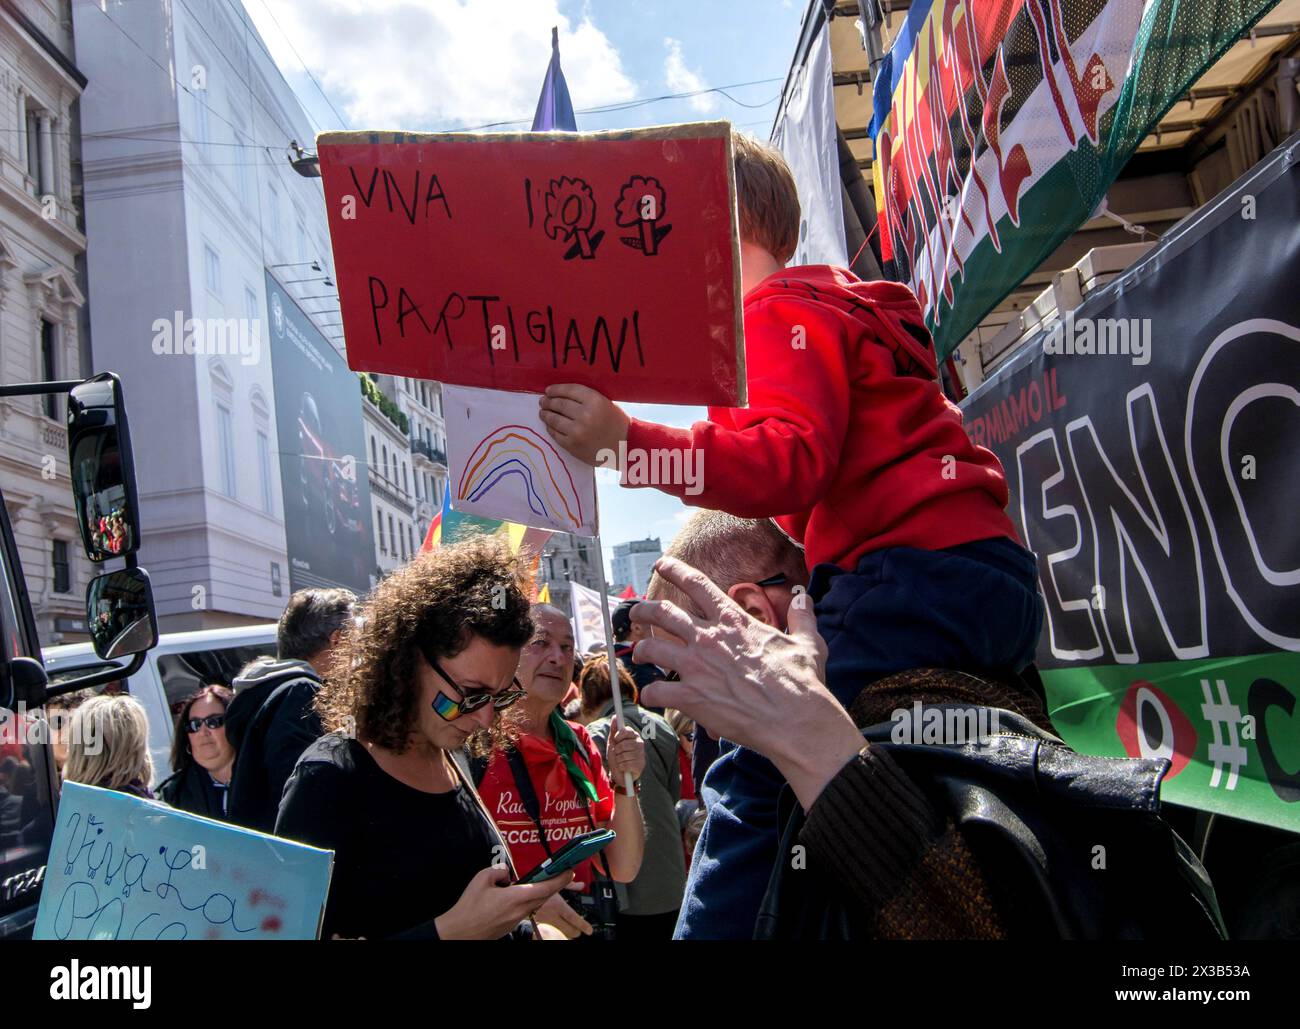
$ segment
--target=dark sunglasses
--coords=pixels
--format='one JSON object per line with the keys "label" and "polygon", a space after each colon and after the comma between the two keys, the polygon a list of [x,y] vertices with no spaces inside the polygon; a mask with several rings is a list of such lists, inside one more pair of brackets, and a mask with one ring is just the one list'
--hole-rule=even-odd
{"label": "dark sunglasses", "polygon": [[189,718],[185,724],[186,731],[191,734],[199,732],[205,726],[209,729],[214,731],[223,727],[226,719],[225,714],[215,714],[200,718]]}
{"label": "dark sunglasses", "polygon": [[478,710],[490,703],[496,711],[508,708],[526,695],[526,691],[522,688],[517,679],[512,680],[512,686],[496,694],[483,691],[470,691],[463,688],[446,672],[432,655],[422,650],[425,659],[439,676],[461,697],[458,701],[442,691],[438,692],[431,705],[434,711],[446,721],[453,721],[464,715]]}
{"label": "dark sunglasses", "polygon": [[778,573],[755,583],[759,587],[775,586],[785,584],[788,580],[788,576],[782,573]]}

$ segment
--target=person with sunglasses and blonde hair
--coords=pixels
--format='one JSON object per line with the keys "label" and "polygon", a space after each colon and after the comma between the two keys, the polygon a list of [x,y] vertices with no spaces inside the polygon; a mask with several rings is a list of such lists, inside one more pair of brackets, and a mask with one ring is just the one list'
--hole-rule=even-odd
{"label": "person with sunglasses and blonde hair", "polygon": [[203,687],[182,701],[176,718],[171,755],[172,775],[158,786],[158,794],[169,805],[180,810],[223,821],[227,820],[228,800],[236,753],[226,736],[225,719],[233,694],[227,686],[212,684]]}
{"label": "person with sunglasses and blonde hair", "polygon": [[523,697],[515,676],[522,648],[532,635],[526,564],[498,537],[477,537],[427,553],[385,578],[363,604],[342,640],[342,658],[317,695],[316,705],[326,732],[301,755],[286,785],[274,829],[279,836],[335,851],[322,936],[352,938],[465,939],[536,938],[534,914],[549,939],[572,931],[568,907],[553,896],[573,879],[571,872],[533,885],[511,884],[516,877],[507,849],[454,754],[467,745],[480,752],[490,747],[499,713]]}
{"label": "person with sunglasses and blonde hair", "polygon": [[101,787],[153,800],[153,794],[149,787],[153,777],[153,767],[148,747],[148,723],[146,713],[138,701],[126,694],[106,695],[90,698],[76,709],[71,721],[63,780]]}

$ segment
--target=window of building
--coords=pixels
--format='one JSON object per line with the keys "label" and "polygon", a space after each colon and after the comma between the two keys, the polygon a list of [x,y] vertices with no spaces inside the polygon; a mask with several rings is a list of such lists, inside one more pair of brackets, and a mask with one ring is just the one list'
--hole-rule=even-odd
{"label": "window of building", "polygon": [[230,159],[234,166],[235,191],[241,207],[246,211],[251,210],[253,205],[253,193],[250,163],[257,151],[245,149],[242,144],[246,142],[241,128],[243,121],[233,97],[230,100],[231,121],[234,142],[241,145],[230,148]]}
{"label": "window of building", "polygon": [[407,542],[405,535],[399,533],[401,559],[404,563],[408,559]]}
{"label": "window of building", "polygon": [[27,173],[31,180],[30,189],[38,197],[47,192],[53,192],[53,182],[54,168],[46,166],[46,155],[42,145],[42,117],[46,117],[49,132],[53,132],[53,128],[45,112],[29,98],[25,100],[25,115],[21,128],[24,133],[27,165]]}
{"label": "window of building", "polygon": [[389,478],[389,457],[387,448],[385,444],[382,448],[383,459],[382,472],[385,478]]}
{"label": "window of building", "polygon": [[[57,334],[55,325],[47,320],[41,318],[40,327],[40,344],[41,372],[43,381],[58,381],[57,343]],[[46,417],[57,420],[59,416],[58,396],[54,394],[47,394],[42,397],[42,408]]]}
{"label": "window of building", "polygon": [[54,540],[52,546],[52,553],[53,593],[71,593],[71,576],[69,558],[69,544],[62,540]]}
{"label": "window of building", "polygon": [[254,290],[250,287],[246,286],[244,291],[245,305],[245,316],[249,323],[249,328],[250,336],[254,331],[254,323],[260,323],[258,298]]}
{"label": "window of building", "polygon": [[27,159],[27,173],[34,181],[39,189],[41,168],[40,161],[40,136],[38,114],[31,108],[29,100],[25,116],[25,144]]}
{"label": "window of building", "polygon": [[257,433],[257,441],[259,465],[259,474],[261,490],[261,504],[263,512],[267,514],[273,514],[273,495],[271,454],[268,434],[260,429]]}
{"label": "window of building", "polygon": [[404,460],[401,465],[402,469],[402,478],[401,480],[404,493],[410,493],[411,488],[407,464]]}
{"label": "window of building", "polygon": [[280,209],[280,199],[278,191],[273,184],[268,182],[268,224],[272,244],[276,249],[278,253],[282,253],[283,239],[281,230]]}
{"label": "window of building", "polygon": [[210,112],[207,101],[208,94],[206,89],[193,89],[191,93],[194,103],[194,141],[204,153],[211,152],[210,144],[212,140],[210,118]]}
{"label": "window of building", "polygon": [[218,443],[219,452],[218,456],[221,479],[221,491],[229,497],[236,498],[236,481],[232,414],[230,408],[223,404],[217,404],[217,415]]}
{"label": "window of building", "polygon": [[388,517],[388,533],[392,551],[395,557],[397,553],[397,539],[394,526],[394,521],[391,513]]}
{"label": "window of building", "polygon": [[211,245],[204,243],[204,271],[206,288],[216,297],[221,298],[221,273],[220,256]]}
{"label": "window of building", "polygon": [[384,522],[382,510],[376,508],[376,521],[380,552],[386,555],[387,551],[384,530]]}
{"label": "window of building", "polygon": [[376,442],[373,436],[370,438],[371,460],[371,468],[378,468],[378,462],[376,450]]}

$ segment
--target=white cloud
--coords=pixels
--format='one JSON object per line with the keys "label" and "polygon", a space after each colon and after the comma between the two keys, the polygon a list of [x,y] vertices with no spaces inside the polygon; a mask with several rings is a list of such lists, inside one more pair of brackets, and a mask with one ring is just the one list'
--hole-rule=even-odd
{"label": "white cloud", "polygon": [[[701,76],[687,66],[683,55],[681,41],[666,36],[664,44],[668,52],[664,61],[664,75],[666,84],[673,93],[692,92],[708,88],[707,84]],[[716,94],[703,94],[689,98],[689,102],[695,110],[702,112],[712,111],[717,105]]]}
{"label": "white cloud", "polygon": [[[274,58],[287,73],[301,72],[301,65],[284,39],[288,37],[354,128],[411,130],[447,128],[521,117],[532,118],[549,58],[551,26],[559,26],[562,65],[575,108],[634,98],[636,86],[624,71],[618,50],[585,11],[576,23],[559,12],[559,0],[455,0],[433,4],[396,0],[252,0],[246,6]],[[274,12],[275,21],[268,17],[264,4]]]}

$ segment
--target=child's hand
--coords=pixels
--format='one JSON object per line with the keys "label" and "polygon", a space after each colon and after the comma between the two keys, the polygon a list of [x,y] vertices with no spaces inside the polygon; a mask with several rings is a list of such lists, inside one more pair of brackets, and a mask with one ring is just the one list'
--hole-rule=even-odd
{"label": "child's hand", "polygon": [[[626,441],[630,419],[624,411],[597,391],[580,384],[549,385],[540,401],[540,417],[553,439],[581,461],[594,466],[602,466],[597,457],[601,451],[609,451],[617,455],[619,444]],[[604,466],[615,467],[615,461],[609,461]]]}

